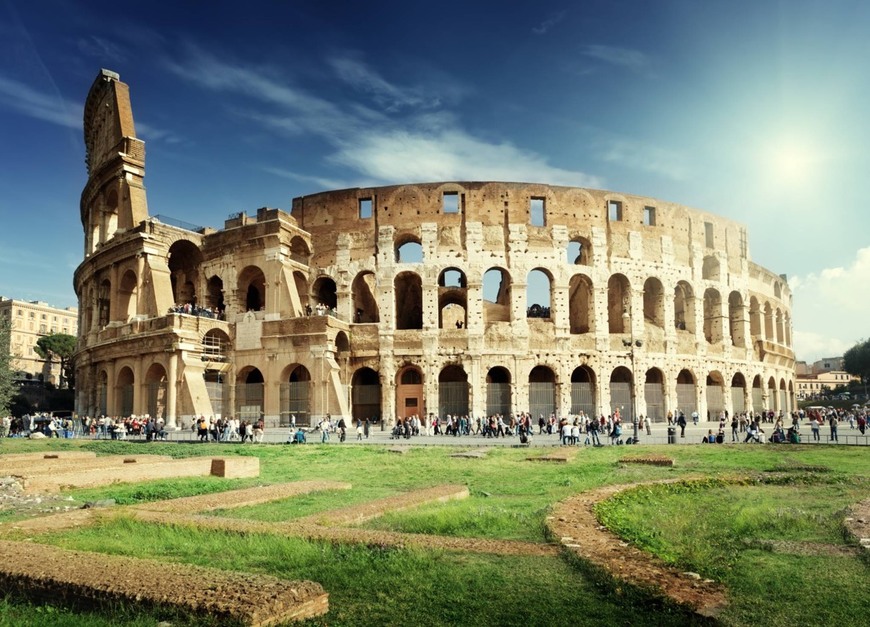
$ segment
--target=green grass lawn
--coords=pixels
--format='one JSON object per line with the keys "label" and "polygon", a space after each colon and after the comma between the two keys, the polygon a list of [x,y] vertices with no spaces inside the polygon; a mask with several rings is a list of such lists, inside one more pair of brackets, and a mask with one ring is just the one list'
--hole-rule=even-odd
{"label": "green grass lawn", "polygon": [[[856,556],[792,555],[758,547],[758,541],[771,540],[845,545],[842,524],[845,507],[869,495],[870,473],[866,449],[839,447],[732,447],[728,446],[612,447],[584,450],[569,464],[529,462],[529,449],[493,449],[485,459],[450,458],[453,447],[422,447],[400,456],[379,447],[261,446],[243,450],[261,457],[261,477],[255,480],[185,479],[72,491],[77,501],[113,498],[122,505],[277,482],[301,480],[335,480],[353,483],[352,491],[327,491],[247,508],[212,512],[216,516],[273,521],[287,520],[447,482],[469,486],[470,498],[391,514],[364,524],[368,528],[452,536],[547,541],[545,521],[553,504],[573,494],[602,485],[687,477],[709,477],[702,483],[649,487],[628,491],[599,507],[609,527],[678,567],[724,582],[731,602],[719,620],[727,625],[864,625],[870,609],[866,594],[856,593],[855,581],[868,581],[868,562]],[[146,524],[119,515],[102,525],[33,538],[68,548],[161,559],[320,582],[330,594],[330,613],[313,625],[683,625],[699,622],[686,612],[603,574],[583,562],[569,557],[520,557],[339,545],[271,535],[246,535]],[[0,607],[0,625],[153,625],[165,615],[131,608],[111,608],[92,613],[7,599]],[[227,454],[220,445],[139,444],[115,442],[3,443],[0,453],[77,446],[104,453]],[[619,464],[620,456],[645,452],[673,455],[677,463],[673,468]],[[732,482],[747,475],[764,477],[763,481]],[[184,624],[184,617],[175,617],[172,624]]]}

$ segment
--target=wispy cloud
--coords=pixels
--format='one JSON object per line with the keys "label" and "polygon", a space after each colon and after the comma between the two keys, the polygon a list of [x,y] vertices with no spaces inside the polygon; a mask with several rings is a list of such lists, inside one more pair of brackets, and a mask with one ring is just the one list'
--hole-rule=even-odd
{"label": "wispy cloud", "polygon": [[[339,104],[314,94],[267,68],[247,67],[223,61],[200,49],[191,47],[185,60],[168,62],[172,71],[211,90],[230,93],[261,103],[260,107],[235,108],[237,112],[262,125],[289,135],[312,134],[324,140],[333,151],[326,159],[328,163],[344,166],[364,177],[369,184],[446,179],[475,180],[532,181],[571,185],[601,187],[601,180],[585,173],[553,166],[541,155],[506,142],[483,139],[466,131],[454,113],[436,107],[435,101],[423,95],[430,92],[420,87],[408,88],[390,83],[358,59],[340,61],[335,56],[329,63],[346,83],[387,106],[384,111],[378,111],[362,103],[342,100]],[[398,109],[408,109],[399,116]]]}
{"label": "wispy cloud", "polygon": [[80,130],[83,124],[81,105],[67,101],[58,96],[51,96],[40,92],[20,82],[0,76],[0,106],[13,110],[22,115],[66,127]]}
{"label": "wispy cloud", "polygon": [[298,173],[288,170],[271,166],[260,166],[259,169],[267,173],[283,178],[304,183],[312,183],[319,189],[340,189],[353,186],[353,184],[337,179],[333,179]]}
{"label": "wispy cloud", "polygon": [[677,181],[686,180],[689,175],[689,166],[684,156],[671,150],[629,138],[608,135],[595,140],[597,151],[603,161],[618,164],[631,169],[649,172]]}
{"label": "wispy cloud", "polygon": [[870,246],[857,250],[855,257],[848,266],[825,268],[816,273],[791,277],[789,281],[794,297],[795,350],[798,359],[812,361],[820,357],[836,355],[855,344],[859,340],[869,336],[866,323],[867,311],[870,311],[870,291],[865,289],[870,275]]}
{"label": "wispy cloud", "polygon": [[550,14],[543,22],[542,21],[539,25],[532,28],[532,33],[539,36],[545,34],[556,25],[563,20],[567,13],[565,10]]}
{"label": "wispy cloud", "polygon": [[649,57],[641,51],[632,49],[612,46],[592,44],[584,47],[581,52],[586,56],[602,61],[612,65],[630,70],[637,73],[647,73],[651,65]]}
{"label": "wispy cloud", "polygon": [[78,39],[77,46],[80,52],[87,56],[96,57],[104,62],[109,61],[116,63],[122,63],[128,61],[128,56],[123,46],[118,44],[103,37],[95,35],[89,35]]}

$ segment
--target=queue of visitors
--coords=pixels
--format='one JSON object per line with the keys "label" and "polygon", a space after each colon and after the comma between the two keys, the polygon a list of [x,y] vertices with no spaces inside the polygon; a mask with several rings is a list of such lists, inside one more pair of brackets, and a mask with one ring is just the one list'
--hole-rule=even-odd
{"label": "queue of visitors", "polygon": [[177,304],[170,308],[168,313],[172,313],[190,315],[208,318],[212,318],[222,320],[224,319],[224,312],[218,309],[219,308],[202,307],[189,303]]}

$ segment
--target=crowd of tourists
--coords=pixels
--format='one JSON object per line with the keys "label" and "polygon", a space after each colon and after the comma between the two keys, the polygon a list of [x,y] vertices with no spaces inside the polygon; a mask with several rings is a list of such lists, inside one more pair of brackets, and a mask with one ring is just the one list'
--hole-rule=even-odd
{"label": "crowd of tourists", "polygon": [[169,313],[182,314],[222,320],[224,319],[224,312],[220,311],[218,308],[202,307],[189,303],[182,304],[176,304],[170,308]]}

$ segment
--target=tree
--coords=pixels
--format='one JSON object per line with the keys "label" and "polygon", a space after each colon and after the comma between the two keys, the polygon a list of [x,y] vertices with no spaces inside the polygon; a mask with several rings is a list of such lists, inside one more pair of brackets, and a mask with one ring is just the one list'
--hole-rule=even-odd
{"label": "tree", "polygon": [[865,394],[866,396],[867,385],[870,380],[870,340],[862,340],[844,353],[844,368],[850,374],[860,377],[865,388]]}
{"label": "tree", "polygon": [[76,348],[76,337],[68,334],[59,333],[44,336],[38,339],[35,349],[38,355],[50,363],[57,359],[60,364],[61,371],[59,388],[63,388],[65,381],[69,379],[70,371],[72,367],[72,358]]}
{"label": "tree", "polygon": [[10,350],[11,346],[10,337],[10,324],[8,318],[4,317],[0,317],[0,416],[5,416],[9,411],[10,403],[15,391],[14,384],[14,373],[12,369],[12,356]]}

